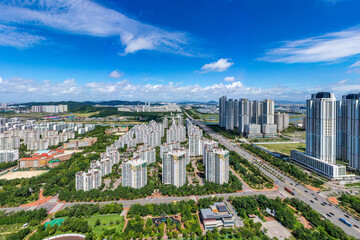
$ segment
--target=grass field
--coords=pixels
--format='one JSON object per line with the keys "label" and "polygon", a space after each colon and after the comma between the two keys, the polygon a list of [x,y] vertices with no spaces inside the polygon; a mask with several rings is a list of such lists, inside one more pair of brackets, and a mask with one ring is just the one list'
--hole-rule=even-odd
{"label": "grass field", "polygon": [[277,152],[285,155],[290,156],[290,151],[292,150],[296,150],[301,152],[305,152],[305,143],[284,143],[280,144],[262,144],[258,146],[263,147],[271,151]]}
{"label": "grass field", "polygon": [[192,111],[202,119],[202,121],[207,122],[212,122],[214,123],[219,121],[219,114],[205,114],[194,110],[194,109],[190,110]]}
{"label": "grass field", "polygon": [[60,115],[62,116],[66,116],[64,117],[68,116],[81,117],[87,117],[85,118],[92,116],[90,115],[98,114],[99,112],[98,110],[97,112],[81,113],[67,113]]}
{"label": "grass field", "polygon": [[[115,228],[117,232],[122,232],[123,229],[125,224],[124,217],[121,216],[117,214],[108,214],[106,215],[95,215],[88,218],[87,219],[89,226],[93,229],[93,233],[96,234],[97,237],[101,237],[101,235],[105,229],[110,229]],[[100,225],[96,226],[95,225],[95,224],[98,219],[100,220]],[[121,222],[118,224],[116,223],[117,220]]]}

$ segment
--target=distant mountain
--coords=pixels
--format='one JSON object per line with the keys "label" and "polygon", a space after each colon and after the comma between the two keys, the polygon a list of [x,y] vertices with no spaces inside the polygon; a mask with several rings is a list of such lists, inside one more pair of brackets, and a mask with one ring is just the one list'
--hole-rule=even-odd
{"label": "distant mountain", "polygon": [[68,105],[68,110],[71,111],[78,109],[85,106],[102,105],[112,106],[121,105],[133,105],[144,104],[144,102],[136,101],[125,101],[117,100],[113,100],[111,101],[101,101],[97,102],[91,101],[79,102],[71,101],[67,101],[47,102],[31,102],[19,104],[18,105],[32,106],[37,105],[60,105],[58,104]]}
{"label": "distant mountain", "polygon": [[307,102],[303,101],[296,101],[282,100],[274,100],[275,103],[285,103],[300,104],[304,104]]}
{"label": "distant mountain", "polygon": [[216,101],[202,102],[191,101],[188,101],[184,102],[178,102],[178,104],[204,104],[213,105],[217,105],[218,103]]}

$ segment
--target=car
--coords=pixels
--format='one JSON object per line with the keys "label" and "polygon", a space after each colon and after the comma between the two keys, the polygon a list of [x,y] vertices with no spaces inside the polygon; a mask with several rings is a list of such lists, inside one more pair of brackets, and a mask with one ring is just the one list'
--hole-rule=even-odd
{"label": "car", "polygon": [[314,201],[312,200],[309,201],[312,203],[314,203]]}
{"label": "car", "polygon": [[324,202],[323,201],[324,205],[328,205],[326,204],[328,203]]}
{"label": "car", "polygon": [[356,225],[352,225],[356,228],[358,228],[360,227]]}
{"label": "car", "polygon": [[291,182],[290,185],[293,185]]}
{"label": "car", "polygon": [[330,212],[330,214],[334,216],[334,213]]}
{"label": "car", "polygon": [[307,192],[309,191],[305,190],[306,193],[309,193]]}
{"label": "car", "polygon": [[310,194],[314,196],[314,193],[312,193]]}
{"label": "car", "polygon": [[317,197],[313,198],[318,201],[318,198]]}
{"label": "car", "polygon": [[325,214],[329,217],[333,217],[329,214]]}
{"label": "car", "polygon": [[329,204],[330,207],[333,205]]}
{"label": "car", "polygon": [[351,218],[349,216],[345,214],[344,216],[348,218]]}

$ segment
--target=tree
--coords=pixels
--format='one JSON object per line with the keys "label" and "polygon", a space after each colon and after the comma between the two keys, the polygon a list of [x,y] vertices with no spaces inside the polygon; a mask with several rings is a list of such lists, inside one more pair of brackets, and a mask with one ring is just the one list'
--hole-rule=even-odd
{"label": "tree", "polygon": [[100,219],[97,219],[95,223],[95,226],[99,226],[101,224]]}

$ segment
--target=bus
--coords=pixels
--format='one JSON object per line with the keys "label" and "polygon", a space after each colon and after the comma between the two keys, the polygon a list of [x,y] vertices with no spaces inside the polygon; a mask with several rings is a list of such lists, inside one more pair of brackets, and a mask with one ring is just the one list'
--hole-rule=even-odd
{"label": "bus", "polygon": [[288,192],[293,195],[295,195],[295,191],[293,191],[289,188],[285,186],[284,189]]}
{"label": "bus", "polygon": [[339,222],[340,220],[342,222],[349,227],[352,227],[352,224],[348,222],[344,219],[343,218],[339,218]]}

